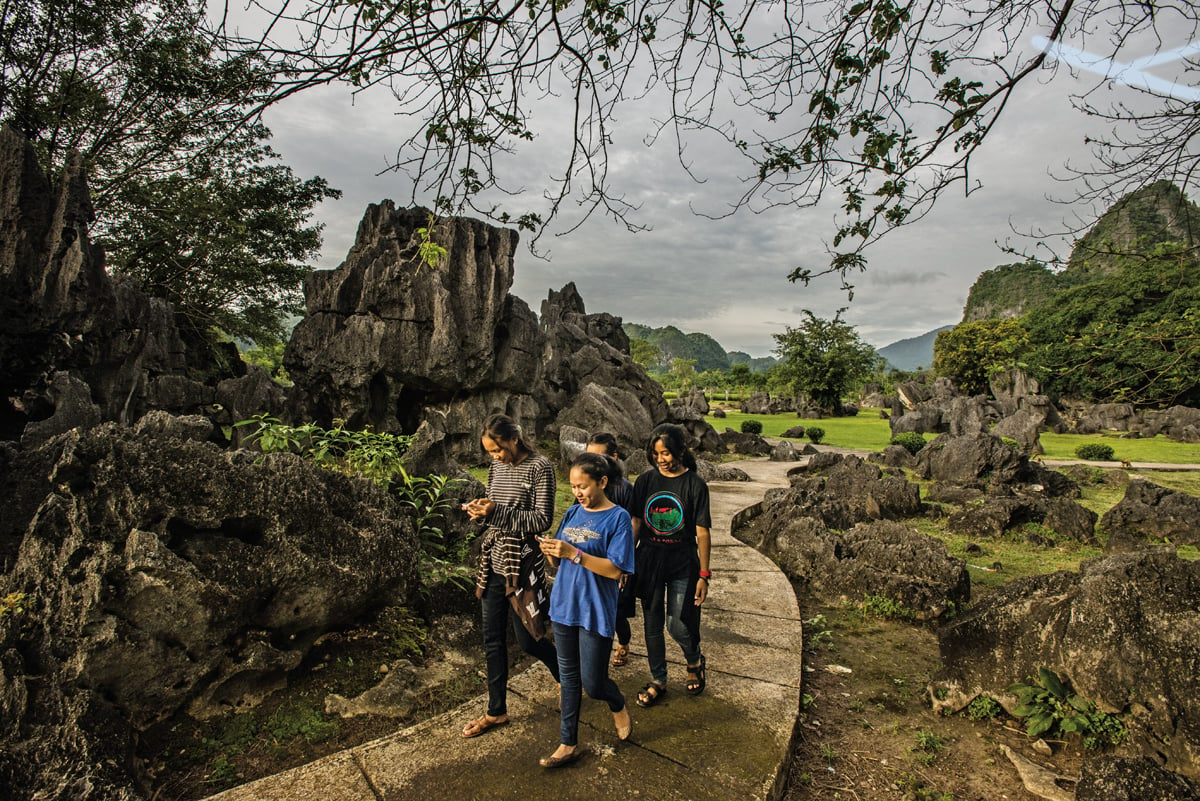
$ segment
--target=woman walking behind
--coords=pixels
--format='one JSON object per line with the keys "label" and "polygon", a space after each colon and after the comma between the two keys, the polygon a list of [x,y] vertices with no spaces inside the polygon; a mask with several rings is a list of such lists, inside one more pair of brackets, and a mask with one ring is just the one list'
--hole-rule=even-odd
{"label": "woman walking behind", "polygon": [[[553,465],[525,440],[518,425],[506,415],[494,415],[487,421],[481,434],[481,445],[493,459],[489,469],[486,497],[473,500],[463,506],[472,520],[486,520],[475,595],[480,598],[489,701],[485,715],[468,723],[462,731],[462,737],[474,737],[508,722],[506,699],[509,664],[506,632],[512,606],[510,599],[517,591],[523,567],[537,589],[544,587],[544,560],[535,536],[549,529],[554,514],[555,474]],[[532,635],[514,613],[513,625],[520,648],[543,662],[558,682],[559,670],[555,646],[544,637]]]}
{"label": "woman walking behind", "polygon": [[[605,490],[606,496],[615,504],[623,508],[632,515],[634,507],[633,500],[633,485],[625,476],[618,444],[614,436],[606,432],[598,432],[590,437],[586,446],[588,452],[606,455],[615,462],[618,468],[615,475],[611,477]],[[611,665],[615,667],[625,666],[628,661],[631,630],[629,619],[634,616],[636,609],[635,583],[629,574],[624,574],[620,579],[620,591],[618,599],[615,633],[616,644],[613,653]]]}
{"label": "woman walking behind", "polygon": [[696,462],[685,442],[682,428],[666,423],[654,428],[645,451],[652,467],[640,475],[635,483],[635,509],[632,521],[637,542],[636,578],[638,596],[642,599],[646,650],[652,679],[638,694],[637,705],[650,708],[666,695],[667,668],[664,626],[681,648],[687,665],[686,692],[698,696],[706,686],[706,663],[700,648],[700,608],[706,597],[711,576],[709,567],[711,523],[708,486],[696,473]]}
{"label": "woman walking behind", "polygon": [[613,715],[618,738],[625,741],[633,728],[623,695],[608,674],[608,664],[617,613],[618,578],[634,568],[633,536],[629,513],[606,497],[605,488],[620,468],[606,456],[584,452],[571,462],[570,477],[572,491],[578,503],[566,511],[554,538],[541,539],[540,550],[559,565],[552,593],[550,611],[558,654],[561,689],[560,745],[551,755],[540,760],[542,767],[557,768],[574,762],[580,754],[577,742],[581,688],[592,698],[606,702]]}

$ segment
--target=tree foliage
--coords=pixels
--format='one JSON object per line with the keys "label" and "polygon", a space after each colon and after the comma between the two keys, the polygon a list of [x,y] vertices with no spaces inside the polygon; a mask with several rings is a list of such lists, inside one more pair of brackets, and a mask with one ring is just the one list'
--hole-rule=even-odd
{"label": "tree foliage", "polygon": [[1029,351],[1030,345],[1027,333],[1019,321],[1014,319],[985,319],[972,322],[966,322],[938,334],[934,346],[933,370],[935,374],[951,379],[960,391],[973,395],[987,392],[990,378],[996,372],[1013,366]]}
{"label": "tree foliage", "polygon": [[[794,269],[789,277],[799,282],[830,271],[845,279],[865,266],[864,247],[889,230],[919,218],[954,183],[971,192],[970,164],[1021,84],[1046,77],[1057,61],[1046,53],[1064,44],[1122,63],[1174,44],[1184,45],[1197,28],[1196,6],[1187,0],[1141,3],[1124,0],[1082,0],[1060,3],[984,0],[820,0],[791,4],[678,0],[583,0],[577,4],[531,0],[357,0],[296,4],[280,0],[250,0],[270,26],[239,37],[241,51],[263,55],[287,73],[269,98],[272,102],[332,81],[345,81],[357,91],[386,86],[414,125],[399,135],[395,167],[413,177],[414,194],[429,193],[443,213],[468,209],[535,230],[573,199],[589,214],[599,210],[636,227],[619,187],[610,185],[609,157],[622,104],[650,97],[664,109],[641,134],[649,141],[673,136],[684,168],[705,179],[686,153],[691,141],[723,142],[742,165],[743,194],[729,199],[732,209],[811,205],[830,191],[840,198],[843,214],[832,237],[828,267]],[[1094,143],[1109,180],[1089,183],[1094,189],[1171,177],[1185,186],[1191,183],[1200,155],[1189,143],[1198,124],[1191,104],[1150,83],[1143,87],[1148,103],[1104,105],[1110,76],[1097,76],[1097,90],[1077,99],[1082,111],[1113,121],[1111,140]],[[534,110],[541,102],[569,104],[548,117],[571,120],[573,138],[563,163],[552,169],[546,212],[514,214],[494,202],[504,187],[499,158],[535,138]],[[1196,86],[1196,61],[1176,59],[1177,86]],[[1049,40],[1042,50],[1029,43],[1035,34]]]}
{"label": "tree foliage", "polygon": [[1200,387],[1195,380],[1200,371],[1200,264],[1193,249],[1168,243],[1157,246],[1144,256],[1124,256],[1113,270],[1097,279],[1058,293],[1051,304],[1032,310],[1024,319],[1033,349],[1027,358],[1048,391],[1057,394],[1114,402],[1129,402],[1144,406],[1200,405]]}
{"label": "tree foliage", "polygon": [[780,377],[789,380],[796,391],[807,393],[813,402],[821,408],[835,410],[839,408],[841,400],[854,388],[882,366],[882,361],[873,348],[861,340],[854,328],[840,319],[840,314],[829,320],[822,319],[805,309],[806,318],[798,328],[787,327],[783,333],[774,335],[777,343],[776,353],[781,357],[782,364],[775,368]]}
{"label": "tree foliage", "polygon": [[203,4],[192,0],[90,0],[16,0],[2,4],[0,47],[4,54],[0,83],[0,119],[24,135],[34,146],[46,173],[57,175],[69,150],[83,153],[97,219],[93,234],[105,248],[111,267],[140,280],[148,291],[173,301],[202,331],[214,325],[235,336],[265,341],[280,337],[286,316],[299,311],[301,281],[320,244],[320,226],[307,224],[314,206],[324,198],[339,196],[321,178],[299,181],[265,144],[271,134],[263,125],[247,123],[247,114],[271,88],[273,76],[250,54],[229,57],[206,21]]}

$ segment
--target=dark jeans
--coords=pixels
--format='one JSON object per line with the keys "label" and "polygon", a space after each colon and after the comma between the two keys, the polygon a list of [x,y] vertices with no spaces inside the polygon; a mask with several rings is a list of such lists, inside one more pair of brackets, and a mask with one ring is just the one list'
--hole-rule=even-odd
{"label": "dark jeans", "polygon": [[700,659],[700,608],[694,604],[695,582],[687,576],[671,580],[654,592],[652,597],[643,599],[644,636],[651,676],[655,682],[665,685],[667,680],[667,665],[664,626],[674,640],[679,644],[688,665],[696,665]]}
{"label": "dark jeans", "polygon": [[561,683],[561,718],[560,743],[571,747],[577,745],[578,723],[582,689],[593,699],[605,701],[613,713],[621,711],[625,706],[624,696],[608,674],[608,660],[613,640],[581,627],[553,623]]}
{"label": "dark jeans", "polygon": [[482,629],[487,667],[489,700],[487,714],[492,717],[507,715],[506,699],[509,664],[507,641],[507,624],[511,613],[512,621],[518,644],[524,651],[540,660],[549,668],[555,679],[559,681],[559,666],[555,646],[546,638],[535,641],[512,611],[511,603],[505,595],[505,577],[493,572],[489,574],[481,600]]}

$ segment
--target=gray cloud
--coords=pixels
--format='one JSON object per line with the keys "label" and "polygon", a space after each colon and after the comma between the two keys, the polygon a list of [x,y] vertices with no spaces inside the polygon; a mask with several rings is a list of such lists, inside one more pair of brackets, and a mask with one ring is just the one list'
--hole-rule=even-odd
{"label": "gray cloud", "polygon": [[[974,163],[971,192],[951,190],[921,222],[892,233],[868,251],[868,271],[850,276],[855,298],[849,303],[835,276],[818,279],[807,286],[787,282],[786,275],[797,266],[820,268],[829,262],[824,242],[834,234],[836,198],[809,209],[774,209],[715,220],[695,215],[694,210],[721,214],[741,191],[735,162],[712,141],[696,140],[685,156],[709,180],[699,184],[682,170],[672,141],[647,148],[641,143],[654,99],[624,109],[614,134],[611,182],[638,211],[632,219],[652,229],[634,235],[613,219],[597,215],[566,236],[553,236],[575,222],[573,208],[539,244],[544,260],[523,251],[517,255],[514,292],[536,309],[547,292],[574,280],[590,311],[608,311],[629,321],[710,333],[726,348],[766,356],[774,346],[772,335],[800,322],[802,308],[827,318],[848,304],[844,316],[870,344],[881,346],[959,321],[969,288],[981,272],[1014,259],[995,244],[1016,238],[1012,231],[1055,226],[1070,212],[1046,198],[1067,190],[1049,175],[1067,159],[1087,159],[1081,116],[1068,103],[1069,76],[1061,75],[1052,83],[1024,86]],[[321,174],[346,195],[321,207],[317,218],[326,225],[321,267],[335,267],[345,256],[367,204],[390,198],[403,205],[413,192],[406,175],[380,172],[394,155],[406,118],[396,116],[390,98],[382,93],[353,101],[345,88],[331,87],[312,91],[272,111],[267,121],[276,134],[274,146],[300,176]],[[534,123],[544,122],[534,146],[504,160],[508,185],[527,189],[519,202],[538,209],[545,176],[561,168],[554,156],[568,134],[555,114],[540,112]]]}

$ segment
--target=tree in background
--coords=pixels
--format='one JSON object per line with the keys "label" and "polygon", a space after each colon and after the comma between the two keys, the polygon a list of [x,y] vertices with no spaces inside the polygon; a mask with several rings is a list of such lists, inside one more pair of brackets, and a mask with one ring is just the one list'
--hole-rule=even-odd
{"label": "tree in background", "polygon": [[[674,137],[681,164],[702,182],[701,165],[685,155],[692,140],[726,144],[727,152],[707,160],[716,165],[740,158],[746,185],[730,201],[733,208],[808,207],[830,192],[842,201],[827,267],[793,269],[788,278],[805,282],[825,272],[847,277],[865,266],[864,248],[890,230],[921,218],[947,188],[974,191],[969,164],[1022,84],[1045,80],[1061,59],[1090,70],[1111,62],[1113,73],[1096,75],[1074,103],[1082,112],[1107,121],[1108,141],[1093,141],[1102,172],[1086,177],[1081,194],[1112,197],[1161,177],[1194,187],[1200,166],[1192,93],[1200,66],[1187,49],[1199,28],[1193,0],[1042,2],[1038,0],[816,0],[792,4],[677,0],[609,0],[575,3],[476,3],[465,0],[432,0],[425,3],[249,0],[264,28],[247,32],[235,46],[275,62],[282,77],[264,105],[339,80],[358,90],[382,86],[394,94],[402,122],[394,167],[411,175],[414,195],[432,196],[440,213],[474,212],[537,231],[563,208],[610,215],[634,229],[640,227],[608,168],[616,118],[629,139]],[[547,206],[515,215],[496,204],[504,155],[535,139],[534,108],[544,99],[573,105],[541,117],[573,120],[572,137],[559,164],[548,168]],[[631,130],[621,103],[660,97],[662,110],[644,131]],[[1143,93],[1137,104],[1105,99],[1122,82]],[[1141,72],[1150,53],[1169,78]]]}
{"label": "tree in background", "polygon": [[307,224],[316,203],[339,194],[319,178],[301,182],[265,144],[271,133],[262,125],[247,123],[248,110],[270,92],[274,76],[249,53],[229,58],[205,19],[204,4],[189,0],[15,0],[4,3],[0,29],[0,119],[21,133],[34,145],[43,169],[52,177],[60,173],[67,151],[78,150],[84,155],[96,220],[92,234],[105,249],[110,267],[139,280],[148,292],[172,301],[202,335],[215,326],[234,336],[265,342],[282,337],[287,316],[301,312],[301,282],[320,245],[320,226]]}
{"label": "tree in background", "polygon": [[806,320],[797,328],[787,327],[784,333],[774,335],[778,345],[776,351],[783,363],[775,368],[782,377],[790,381],[795,390],[806,393],[818,407],[837,412],[843,399],[864,380],[881,368],[882,361],[873,348],[862,340],[854,328],[840,319],[841,310],[833,319],[827,320],[815,316],[811,311],[805,310]]}
{"label": "tree in background", "polygon": [[933,370],[936,375],[949,378],[961,392],[972,395],[988,392],[990,377],[998,371],[1014,366],[1030,349],[1028,335],[1021,323],[1014,319],[985,319],[962,323],[949,330],[938,332],[934,346]]}
{"label": "tree in background", "polygon": [[681,393],[695,386],[697,374],[695,370],[696,360],[692,359],[675,358],[672,361],[667,380],[671,388]]}
{"label": "tree in background", "polygon": [[1033,347],[1027,359],[1047,392],[1105,402],[1128,402],[1143,406],[1200,405],[1200,305],[1200,265],[1192,248],[1166,242],[1153,248],[1147,256],[1120,256],[1114,269],[1101,277],[1057,294],[1046,306],[1032,310],[1023,320]]}
{"label": "tree in background", "polygon": [[630,350],[631,358],[649,372],[658,368],[661,355],[661,349],[647,340],[635,337],[630,337]]}

